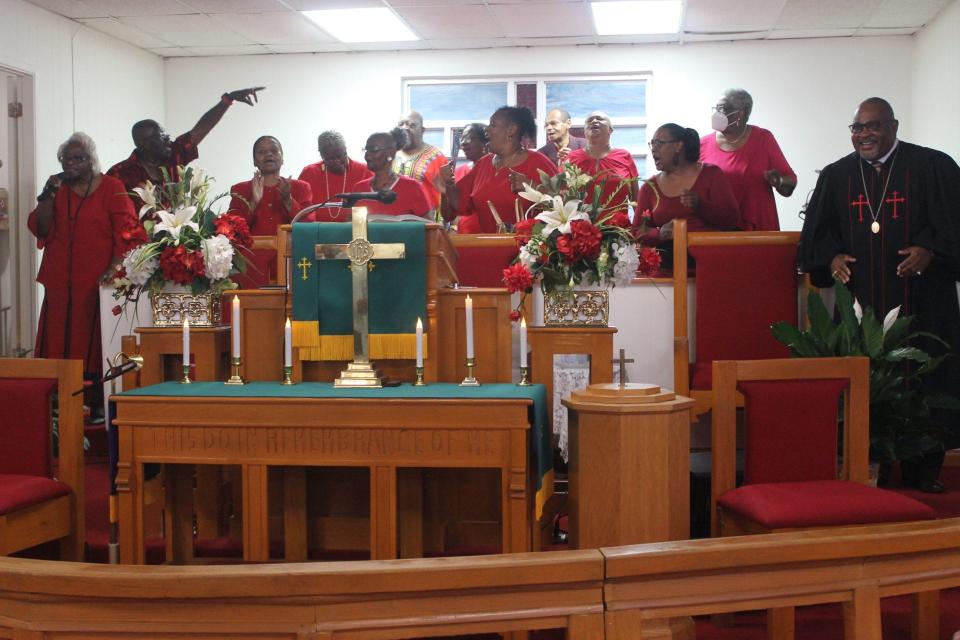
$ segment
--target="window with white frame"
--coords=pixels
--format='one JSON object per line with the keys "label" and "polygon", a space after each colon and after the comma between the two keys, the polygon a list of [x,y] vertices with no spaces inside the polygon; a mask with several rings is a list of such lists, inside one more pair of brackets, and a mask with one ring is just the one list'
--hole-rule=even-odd
{"label": "window with white frame", "polygon": [[537,147],[547,143],[543,125],[547,112],[554,108],[563,108],[571,114],[575,135],[582,135],[583,122],[589,113],[596,110],[604,111],[610,116],[614,129],[611,141],[612,146],[627,149],[633,156],[640,176],[647,176],[647,107],[650,76],[645,74],[617,75],[591,74],[574,76],[504,77],[447,79],[409,78],[403,82],[405,110],[418,111],[424,118],[425,140],[449,153],[455,133],[471,122],[486,123],[493,112],[502,105],[524,105],[532,111],[538,124]]}

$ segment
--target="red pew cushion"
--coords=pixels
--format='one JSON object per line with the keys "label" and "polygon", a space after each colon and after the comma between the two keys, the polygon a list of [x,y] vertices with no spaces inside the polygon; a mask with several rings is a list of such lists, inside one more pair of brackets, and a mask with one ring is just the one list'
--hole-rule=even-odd
{"label": "red pew cushion", "polygon": [[0,474],[0,516],[58,497],[71,494],[71,490],[67,485],[57,480],[31,475]]}

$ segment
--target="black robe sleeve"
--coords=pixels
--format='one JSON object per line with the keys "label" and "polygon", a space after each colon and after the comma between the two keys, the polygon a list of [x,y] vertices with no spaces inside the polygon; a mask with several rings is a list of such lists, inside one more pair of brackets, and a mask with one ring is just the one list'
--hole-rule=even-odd
{"label": "black robe sleeve", "polygon": [[960,279],[960,168],[952,158],[945,153],[927,149],[927,157],[922,169],[924,177],[922,181],[921,205],[926,214],[926,225],[918,230],[913,239],[915,245],[927,248],[934,252],[936,266],[950,274],[956,279]]}
{"label": "black robe sleeve", "polygon": [[798,250],[798,261],[800,270],[810,274],[812,283],[821,288],[832,286],[833,280],[830,270],[830,264],[834,256],[844,251],[839,226],[841,222],[840,212],[836,210],[836,199],[833,194],[838,178],[838,165],[834,163],[824,168],[819,175],[814,192],[807,207]]}

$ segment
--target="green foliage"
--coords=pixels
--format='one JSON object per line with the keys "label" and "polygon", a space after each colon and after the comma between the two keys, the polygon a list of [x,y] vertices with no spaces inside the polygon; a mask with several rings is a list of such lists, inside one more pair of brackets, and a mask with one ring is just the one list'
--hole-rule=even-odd
{"label": "green foliage", "polygon": [[838,320],[834,321],[819,295],[813,291],[808,298],[809,329],[803,331],[786,322],[775,323],[771,328],[774,337],[787,346],[794,357],[828,357],[867,356],[870,360],[870,433],[871,457],[876,460],[903,460],[917,457],[928,451],[942,450],[945,436],[943,426],[935,420],[934,409],[960,410],[960,399],[953,396],[923,393],[921,379],[935,370],[947,356],[934,357],[916,345],[916,340],[922,337],[947,346],[938,336],[925,332],[911,332],[912,316],[898,317],[898,310],[893,311],[881,322],[870,307],[865,308],[860,319],[852,295],[845,285],[835,287]]}

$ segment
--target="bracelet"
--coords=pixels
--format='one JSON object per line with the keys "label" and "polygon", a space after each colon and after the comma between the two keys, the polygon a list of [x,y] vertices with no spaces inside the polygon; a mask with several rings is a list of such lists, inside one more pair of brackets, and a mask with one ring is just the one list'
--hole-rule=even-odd
{"label": "bracelet", "polygon": [[232,105],[234,101],[230,96],[229,94],[225,92],[221,97],[221,102],[228,106]]}

